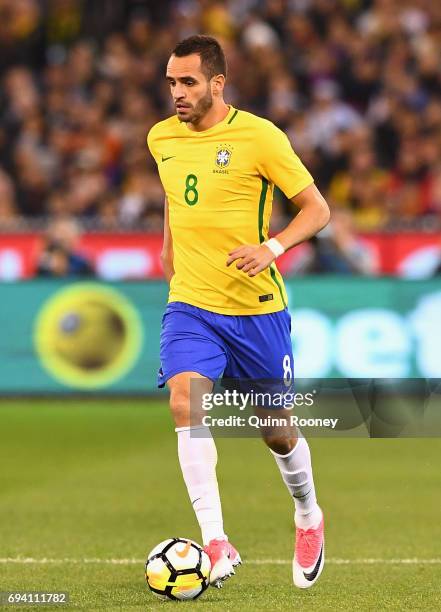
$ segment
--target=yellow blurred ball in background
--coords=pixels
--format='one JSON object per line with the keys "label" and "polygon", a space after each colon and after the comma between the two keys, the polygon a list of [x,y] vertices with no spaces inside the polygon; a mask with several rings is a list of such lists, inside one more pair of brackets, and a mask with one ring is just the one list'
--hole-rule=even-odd
{"label": "yellow blurred ball in background", "polygon": [[46,370],[62,383],[79,388],[99,388],[111,384],[123,376],[131,367],[139,355],[142,343],[142,326],[137,312],[131,303],[115,289],[91,283],[82,283],[69,286],[59,291],[46,302],[37,317],[35,329],[35,344],[42,363]]}

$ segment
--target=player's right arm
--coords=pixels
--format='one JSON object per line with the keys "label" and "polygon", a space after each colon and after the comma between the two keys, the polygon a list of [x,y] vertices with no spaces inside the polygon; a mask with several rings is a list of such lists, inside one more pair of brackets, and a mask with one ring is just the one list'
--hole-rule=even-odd
{"label": "player's right arm", "polygon": [[171,279],[174,275],[173,258],[173,242],[169,224],[168,201],[165,197],[164,212],[164,233],[163,246],[161,254],[161,260],[166,280],[170,283]]}
{"label": "player's right arm", "polygon": [[[169,221],[168,202],[167,197],[165,197],[164,208],[164,230],[162,251],[160,256],[163,268],[165,278],[169,284],[174,274],[173,259],[173,244]],[[156,144],[158,128],[159,124],[155,124],[150,130],[147,136],[147,145],[152,156],[158,165],[160,159]]]}

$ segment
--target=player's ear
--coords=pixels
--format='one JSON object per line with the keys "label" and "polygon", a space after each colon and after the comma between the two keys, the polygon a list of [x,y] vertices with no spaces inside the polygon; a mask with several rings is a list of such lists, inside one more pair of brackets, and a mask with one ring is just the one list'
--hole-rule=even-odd
{"label": "player's ear", "polygon": [[225,84],[225,76],[220,74],[213,77],[211,81],[211,91],[213,96],[221,96],[223,92]]}

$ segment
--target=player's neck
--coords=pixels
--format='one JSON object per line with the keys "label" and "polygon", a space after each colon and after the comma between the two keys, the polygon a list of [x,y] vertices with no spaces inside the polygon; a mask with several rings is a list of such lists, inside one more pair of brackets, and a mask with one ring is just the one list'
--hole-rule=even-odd
{"label": "player's neck", "polygon": [[222,100],[218,104],[214,104],[211,108],[197,124],[188,124],[189,129],[200,132],[209,129],[225,119],[228,114],[231,108]]}

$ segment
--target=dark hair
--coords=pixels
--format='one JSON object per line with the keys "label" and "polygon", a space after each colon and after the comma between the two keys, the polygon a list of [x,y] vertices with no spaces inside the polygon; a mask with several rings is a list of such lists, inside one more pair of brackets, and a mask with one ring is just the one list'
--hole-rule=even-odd
{"label": "dark hair", "polygon": [[174,49],[172,53],[177,57],[184,57],[195,53],[199,55],[201,60],[201,70],[209,81],[214,76],[221,74],[226,77],[227,73],[227,68],[225,56],[222,48],[216,39],[212,37],[204,35],[193,35],[179,42]]}

